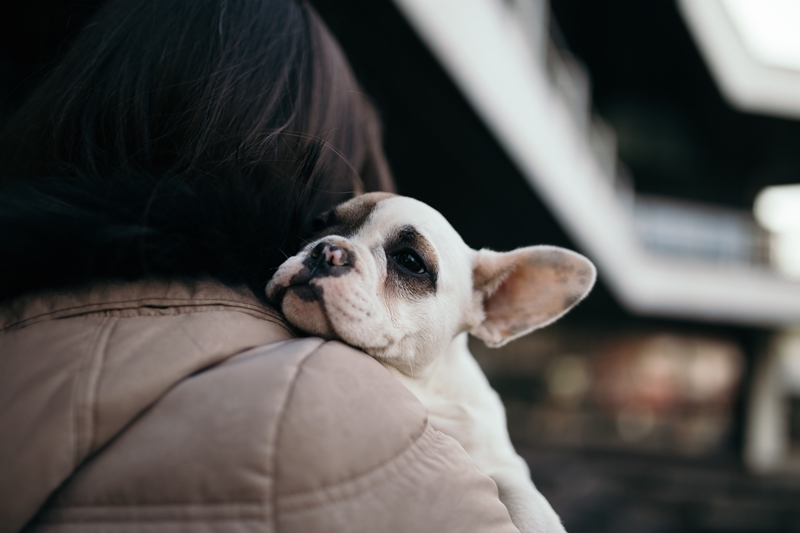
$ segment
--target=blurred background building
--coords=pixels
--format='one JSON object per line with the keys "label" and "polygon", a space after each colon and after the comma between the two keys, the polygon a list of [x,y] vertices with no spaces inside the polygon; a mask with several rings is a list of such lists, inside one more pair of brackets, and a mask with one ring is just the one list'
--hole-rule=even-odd
{"label": "blurred background building", "polygon": [[[439,209],[472,246],[505,250],[538,242],[566,246],[588,255],[599,266],[600,282],[590,298],[560,322],[495,351],[473,341],[472,350],[507,405],[511,437],[531,466],[533,479],[561,515],[569,532],[800,532],[800,191],[800,1],[784,0],[312,0],[345,49],[364,87],[382,114],[387,152],[401,193],[416,197]],[[100,0],[36,0],[2,8],[0,39],[0,121],[17,107],[99,5]]]}

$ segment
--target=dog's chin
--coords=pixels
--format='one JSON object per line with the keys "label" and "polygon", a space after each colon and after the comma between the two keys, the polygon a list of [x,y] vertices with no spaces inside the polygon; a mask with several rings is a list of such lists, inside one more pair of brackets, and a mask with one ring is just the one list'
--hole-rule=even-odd
{"label": "dog's chin", "polygon": [[[331,287],[323,287],[315,283],[293,285],[285,288],[279,297],[279,306],[287,320],[295,327],[304,333],[321,337],[327,340],[339,340],[378,358],[389,350],[396,340],[386,333],[381,334],[384,330],[379,323],[363,319],[370,317],[369,312],[364,315],[363,301],[357,298],[355,303],[351,300],[359,291],[348,291],[347,295],[342,295]],[[333,294],[333,302],[326,303],[326,289]],[[333,317],[329,313],[336,313]]]}
{"label": "dog's chin", "polygon": [[296,327],[306,333],[328,339],[338,338],[331,326],[321,299],[308,285],[299,287],[290,287],[284,295],[281,304],[282,311],[287,320]]}

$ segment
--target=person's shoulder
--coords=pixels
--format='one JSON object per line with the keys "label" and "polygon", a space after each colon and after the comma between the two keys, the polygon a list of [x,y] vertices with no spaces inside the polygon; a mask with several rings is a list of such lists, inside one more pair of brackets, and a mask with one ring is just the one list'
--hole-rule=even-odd
{"label": "person's shoulder", "polygon": [[426,408],[378,362],[362,352],[337,342],[323,342],[301,361],[278,423],[275,470],[275,497],[279,531],[308,533],[330,531],[401,533],[411,531],[423,533],[477,532],[508,533],[517,531],[499,499],[495,483],[479,471],[476,465],[456,441],[434,429],[428,422]]}
{"label": "person's shoulder", "polygon": [[280,418],[277,451],[279,457],[277,477],[280,481],[280,492],[293,493],[315,486],[336,484],[374,469],[404,452],[423,434],[427,425],[427,413],[425,407],[379,363],[365,353],[338,342],[324,342],[305,359],[299,369]]}

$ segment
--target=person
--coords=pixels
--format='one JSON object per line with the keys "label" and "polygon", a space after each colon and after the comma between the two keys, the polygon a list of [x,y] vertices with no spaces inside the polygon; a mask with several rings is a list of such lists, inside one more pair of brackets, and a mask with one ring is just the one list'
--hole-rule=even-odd
{"label": "person", "polygon": [[469,532],[515,532],[493,482],[481,474],[457,442],[430,428],[423,406],[372,358],[341,343],[297,336],[265,300],[264,286],[280,262],[300,248],[315,214],[360,192],[394,189],[381,146],[378,119],[331,35],[310,5],[289,0],[109,0],[60,62],[3,128],[0,143],[0,531],[78,531]]}

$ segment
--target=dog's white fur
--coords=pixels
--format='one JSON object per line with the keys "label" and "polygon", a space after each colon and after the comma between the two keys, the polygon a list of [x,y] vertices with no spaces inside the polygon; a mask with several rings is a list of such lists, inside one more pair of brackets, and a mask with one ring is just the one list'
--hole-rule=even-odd
{"label": "dog's white fur", "polygon": [[[467,332],[496,347],[556,320],[585,296],[594,284],[596,273],[590,261],[579,254],[556,247],[533,246],[506,253],[470,249],[442,215],[428,205],[406,197],[375,193],[363,195],[336,208],[329,234],[313,242],[281,266],[267,287],[267,295],[296,327],[311,334],[342,340],[373,355],[426,406],[432,427],[458,440],[484,473],[493,479],[515,525],[524,533],[564,532],[557,514],[532,484],[526,462],[516,454],[508,436],[504,407],[467,347]],[[413,274],[399,264],[410,250],[424,263],[426,272]],[[335,234],[348,224],[347,237]],[[321,260],[326,273],[316,272]]]}

